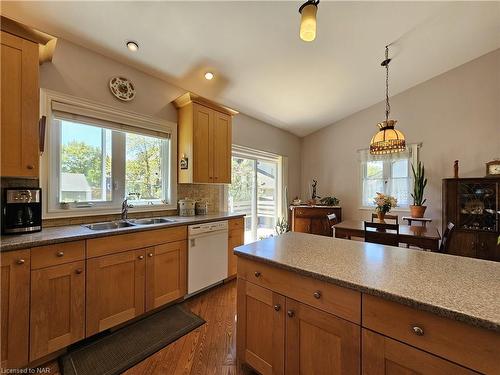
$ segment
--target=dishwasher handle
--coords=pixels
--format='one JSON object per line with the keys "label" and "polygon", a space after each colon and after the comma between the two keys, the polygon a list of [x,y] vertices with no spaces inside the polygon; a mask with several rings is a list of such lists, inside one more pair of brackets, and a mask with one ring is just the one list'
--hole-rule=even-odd
{"label": "dishwasher handle", "polygon": [[190,247],[195,247],[196,245],[196,238],[191,238],[190,241]]}

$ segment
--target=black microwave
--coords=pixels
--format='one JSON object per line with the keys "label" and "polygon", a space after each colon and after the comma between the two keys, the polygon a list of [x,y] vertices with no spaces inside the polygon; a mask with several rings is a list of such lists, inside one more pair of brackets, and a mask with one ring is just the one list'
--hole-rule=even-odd
{"label": "black microwave", "polygon": [[2,211],[2,234],[16,234],[37,232],[42,230],[42,209],[41,188],[3,188]]}

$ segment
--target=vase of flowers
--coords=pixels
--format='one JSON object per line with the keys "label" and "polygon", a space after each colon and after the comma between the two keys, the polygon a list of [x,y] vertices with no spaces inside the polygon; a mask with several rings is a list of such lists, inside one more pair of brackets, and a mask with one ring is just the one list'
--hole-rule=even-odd
{"label": "vase of flowers", "polygon": [[386,195],[381,193],[377,193],[377,195],[374,199],[374,202],[376,206],[376,211],[379,221],[384,221],[385,215],[387,213],[394,207],[397,207],[397,199],[389,195]]}

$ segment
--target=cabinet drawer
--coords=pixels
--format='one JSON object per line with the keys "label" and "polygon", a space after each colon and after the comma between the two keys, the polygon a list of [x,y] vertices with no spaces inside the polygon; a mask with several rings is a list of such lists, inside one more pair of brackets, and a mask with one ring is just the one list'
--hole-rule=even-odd
{"label": "cabinet drawer", "polygon": [[76,241],[74,242],[69,242],[56,244],[37,247],[31,249],[31,269],[38,269],[85,259],[85,241]]}
{"label": "cabinet drawer", "polygon": [[228,225],[228,230],[230,231],[236,229],[238,229],[243,230],[244,226],[244,218],[237,218],[239,219],[235,219],[229,220]]}
{"label": "cabinet drawer", "polygon": [[396,303],[384,300],[380,298],[363,294],[363,308],[362,325],[372,330],[432,353],[475,370],[486,373],[498,373],[498,359],[500,355],[500,333],[479,328]]}
{"label": "cabinet drawer", "polygon": [[322,310],[328,312],[355,323],[360,323],[361,315],[361,293],[329,283],[303,276],[294,272],[271,267],[261,262],[258,262],[238,257],[238,277],[272,290],[281,294]]}
{"label": "cabinet drawer", "polygon": [[138,232],[92,239],[87,240],[87,257],[90,258],[117,253],[130,250],[149,247],[165,243],[186,240],[187,238],[187,226],[180,226],[178,227],[168,228]]}

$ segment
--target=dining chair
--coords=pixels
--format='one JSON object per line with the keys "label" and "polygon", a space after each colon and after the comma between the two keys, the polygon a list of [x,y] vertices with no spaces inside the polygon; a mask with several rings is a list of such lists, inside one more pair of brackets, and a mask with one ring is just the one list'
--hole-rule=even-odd
{"label": "dining chair", "polygon": [[337,217],[335,213],[333,213],[328,215],[327,214],[328,225],[331,232],[333,236],[333,225],[337,224],[338,222],[338,221]]}
{"label": "dining chair", "polygon": [[441,253],[447,253],[448,251],[451,238],[454,232],[455,226],[452,222],[448,222],[448,223],[443,235],[439,249],[440,254]]}
{"label": "dining chair", "polygon": [[378,223],[366,221],[364,221],[364,238],[365,242],[376,243],[386,245],[395,246],[399,246],[399,224]]}
{"label": "dining chair", "polygon": [[[386,214],[384,220],[394,220],[396,224],[399,224],[399,219],[398,215],[392,215]],[[371,220],[371,222],[374,222],[374,219],[377,218],[377,214],[376,213],[372,213]]]}

